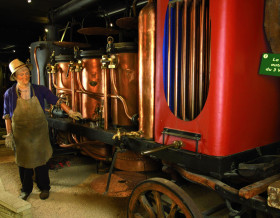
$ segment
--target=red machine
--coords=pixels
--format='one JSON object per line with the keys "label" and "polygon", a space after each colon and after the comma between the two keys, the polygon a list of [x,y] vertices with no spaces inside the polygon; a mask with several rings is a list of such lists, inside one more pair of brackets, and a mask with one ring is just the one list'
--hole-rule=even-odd
{"label": "red machine", "polygon": [[[273,205],[278,196],[277,185],[271,185],[280,178],[279,142],[280,138],[280,82],[278,77],[260,75],[259,70],[262,54],[278,46],[278,39],[273,32],[275,18],[266,19],[270,9],[275,8],[278,4],[270,0],[183,0],[175,1],[161,0],[157,1],[149,0],[141,10],[138,19],[138,46],[133,42],[114,43],[112,36],[107,38],[106,50],[84,50],[79,55],[79,42],[57,43],[74,49],[73,59],[65,60],[64,56],[52,56],[49,66],[49,86],[75,110],[83,114],[84,120],[73,122],[56,106],[48,120],[50,128],[55,129],[58,133],[55,140],[68,139],[68,145],[59,146],[80,148],[86,154],[98,160],[112,163],[109,173],[92,182],[92,188],[98,187],[99,191],[114,197],[114,190],[110,188],[111,176],[115,187],[122,187],[125,191],[118,189],[117,196],[130,196],[128,211],[128,217],[203,217],[201,213],[187,193],[172,182],[161,178],[148,179],[139,183],[146,175],[140,173],[156,170],[161,166],[171,180],[177,181],[179,177],[213,190],[223,198],[232,216],[248,215],[248,211],[252,210],[279,215],[280,204]],[[106,28],[82,28],[79,32],[86,35],[117,34],[114,30]],[[122,18],[120,28],[135,29],[135,17]],[[213,213],[217,208],[212,208],[203,215]],[[134,12],[138,1],[133,1]],[[122,171],[113,173],[113,167]],[[267,188],[272,191],[270,196],[267,192]],[[268,21],[264,30],[264,20]]]}
{"label": "red machine", "polygon": [[[168,9],[168,0],[157,2],[157,56],[155,100],[155,139],[158,143],[162,143],[163,137],[162,131],[165,127],[173,129],[201,134],[201,139],[198,143],[197,153],[214,156],[226,156],[274,143],[280,141],[280,100],[280,87],[279,78],[260,75],[258,73],[262,53],[268,52],[268,45],[265,39],[265,34],[263,25],[264,21],[264,0],[252,1],[227,1],[221,0],[209,1],[209,17],[211,25],[210,77],[209,86],[209,92],[202,110],[193,120],[185,121],[177,117],[170,111],[165,97],[163,79],[163,55],[162,55],[164,31],[164,24],[166,13]],[[183,140],[184,145],[183,149],[191,151],[195,151],[195,142],[192,140]],[[178,139],[177,137],[167,136],[164,143],[169,144],[173,141]]]}

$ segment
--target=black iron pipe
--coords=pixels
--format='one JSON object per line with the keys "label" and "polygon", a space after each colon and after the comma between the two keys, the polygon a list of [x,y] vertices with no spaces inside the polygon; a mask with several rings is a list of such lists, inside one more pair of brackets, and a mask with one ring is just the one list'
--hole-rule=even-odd
{"label": "black iron pipe", "polygon": [[55,23],[72,15],[78,12],[81,12],[89,9],[89,7],[101,1],[102,0],[73,0],[65,4],[60,7],[53,10],[49,11],[49,18],[52,23]]}

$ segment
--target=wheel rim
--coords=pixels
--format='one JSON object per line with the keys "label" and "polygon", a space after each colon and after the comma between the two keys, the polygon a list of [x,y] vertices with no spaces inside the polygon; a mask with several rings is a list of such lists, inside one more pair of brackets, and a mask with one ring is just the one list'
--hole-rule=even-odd
{"label": "wheel rim", "polygon": [[128,218],[141,218],[145,217],[154,218],[159,217],[163,218],[184,217],[203,217],[195,204],[185,191],[172,182],[168,180],[160,178],[155,178],[146,180],[135,187],[130,197],[128,209]]}

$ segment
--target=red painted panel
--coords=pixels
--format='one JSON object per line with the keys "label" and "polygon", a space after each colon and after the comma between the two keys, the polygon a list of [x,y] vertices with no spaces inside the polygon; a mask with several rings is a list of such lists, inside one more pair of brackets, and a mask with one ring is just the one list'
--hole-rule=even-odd
{"label": "red painted panel", "polygon": [[[280,80],[276,77],[259,75],[258,71],[262,53],[268,52],[263,25],[264,13],[264,0],[210,0],[211,38],[211,74],[209,92],[207,100],[204,108],[197,118],[191,121],[183,121],[175,117],[169,109],[165,99],[163,86],[162,57],[162,50],[164,30],[164,23],[168,0],[157,1],[157,54],[156,58],[157,62],[156,81],[155,120],[155,140],[162,144],[162,131],[164,127],[185,131],[199,133],[203,136],[199,144],[199,152],[203,154],[217,156],[225,156],[237,153],[257,147],[280,141]],[[194,151],[196,142],[184,139],[178,139],[184,141],[184,145],[183,149]],[[166,145],[179,138],[167,137]]]}

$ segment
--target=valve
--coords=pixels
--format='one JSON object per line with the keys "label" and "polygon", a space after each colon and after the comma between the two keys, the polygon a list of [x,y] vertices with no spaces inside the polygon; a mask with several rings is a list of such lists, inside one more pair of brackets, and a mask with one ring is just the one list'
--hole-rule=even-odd
{"label": "valve", "polygon": [[71,60],[68,66],[68,69],[66,74],[66,78],[68,78],[69,74],[69,72],[73,72],[75,68],[73,60],[72,62]]}
{"label": "valve", "polygon": [[53,51],[51,56],[50,57],[50,62],[47,64],[46,69],[48,73],[56,73],[57,71],[57,66],[58,66],[56,62],[55,61],[55,51]]}
{"label": "valve", "polygon": [[78,60],[75,66],[75,72],[81,72],[83,69],[82,61],[80,60]]}
{"label": "valve", "polygon": [[138,131],[125,132],[121,132],[119,128],[118,127],[117,132],[112,138],[114,141],[117,137],[118,140],[120,140],[122,136],[128,136],[141,137],[143,135],[143,131],[140,130]]}
{"label": "valve", "polygon": [[107,43],[106,50],[107,53],[111,53],[115,50],[113,42],[114,42],[114,38],[111,36],[110,35],[107,39]]}
{"label": "valve", "polygon": [[110,55],[110,57],[107,56],[109,55],[102,55],[101,64],[102,64],[101,69],[106,69],[108,68],[113,69],[117,67],[117,59],[115,55]]}

